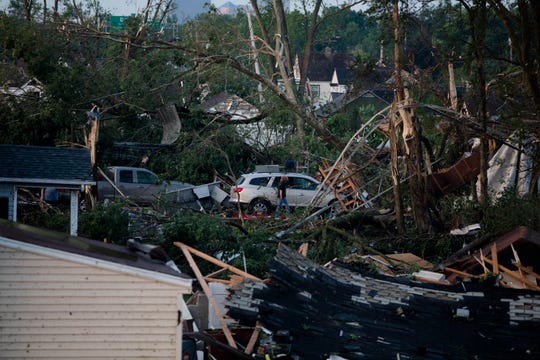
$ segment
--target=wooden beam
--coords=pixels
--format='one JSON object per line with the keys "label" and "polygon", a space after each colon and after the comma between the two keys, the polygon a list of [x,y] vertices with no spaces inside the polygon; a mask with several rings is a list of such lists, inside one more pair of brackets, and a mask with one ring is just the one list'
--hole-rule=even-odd
{"label": "wooden beam", "polygon": [[261,330],[261,326],[259,321],[257,321],[256,324],[255,328],[246,347],[244,351],[245,354],[251,354],[258,338]]}
{"label": "wooden beam", "polygon": [[[522,282],[525,287],[528,287],[535,290],[540,290],[540,286],[537,285],[533,283],[524,277],[520,274],[507,268],[502,265],[499,265],[500,269],[503,270],[504,273],[518,281]],[[493,264],[491,260],[485,257],[485,261],[491,264]]]}
{"label": "wooden beam", "polygon": [[262,282],[263,280],[259,278],[228,264],[221,261],[210,256],[187,245],[180,242],[175,242],[174,245],[180,248],[184,251],[184,250],[201,258],[220,267],[224,268],[232,272],[245,278],[257,281]]}
{"label": "wooden beam", "polygon": [[112,187],[124,198],[127,198],[125,194],[115,185],[114,181],[112,181],[100,167],[97,167],[98,172],[99,172]]}
{"label": "wooden beam", "polygon": [[222,279],[217,279],[213,278],[205,277],[205,280],[209,283],[220,283],[224,284],[228,286],[230,285],[230,280]]}
{"label": "wooden beam", "polygon": [[473,255],[473,258],[483,267],[484,273],[485,274],[487,274],[489,271],[485,264],[485,258],[484,258],[482,250],[480,250],[480,259],[477,257]]}
{"label": "wooden beam", "polygon": [[525,272],[529,275],[534,277],[536,280],[540,280],[540,275],[531,270],[533,269],[532,268],[526,267],[521,264],[516,264],[516,266],[524,272]]}
{"label": "wooden beam", "polygon": [[218,275],[228,270],[226,268],[222,268],[212,273],[205,276],[206,280],[207,279],[213,278],[216,275]]}
{"label": "wooden beam", "polygon": [[236,343],[225,321],[224,317],[215,300],[213,296],[212,292],[195,262],[191,254],[188,246],[180,243],[175,243],[182,251],[184,255],[191,267],[194,273],[209,301],[222,327],[223,332],[226,338],[229,345],[235,349],[237,349]]}
{"label": "wooden beam", "polygon": [[461,276],[466,277],[473,278],[477,276],[466,272],[460,271],[449,267],[445,267],[444,270],[445,271],[451,272]]}
{"label": "wooden beam", "polygon": [[[514,244],[511,244],[511,248],[514,256],[515,264],[514,264],[518,269],[518,271],[521,277],[524,278],[524,276],[523,272],[520,267],[521,264],[519,256],[513,245]],[[527,284],[523,283],[524,287],[526,287],[526,285]]]}
{"label": "wooden beam", "polygon": [[303,256],[305,257],[307,256],[308,246],[309,245],[306,241],[305,243],[301,243],[303,244],[299,247],[298,252],[299,253]]}
{"label": "wooden beam", "polygon": [[495,242],[494,242],[491,247],[491,256],[493,263],[493,273],[498,274],[499,272],[498,260],[497,247]]}

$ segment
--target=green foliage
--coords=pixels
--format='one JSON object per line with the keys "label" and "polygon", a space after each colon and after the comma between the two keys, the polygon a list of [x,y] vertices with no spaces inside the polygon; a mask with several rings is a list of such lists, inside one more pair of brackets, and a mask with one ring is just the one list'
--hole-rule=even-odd
{"label": "green foliage", "polygon": [[24,206],[19,205],[18,210],[18,222],[37,227],[41,227],[61,232],[69,232],[70,224],[70,218],[69,209],[49,208],[45,211],[36,206],[32,208],[22,205]]}
{"label": "green foliage", "polygon": [[[380,109],[375,105],[377,104],[358,101],[331,116],[328,121],[328,128],[336,135],[346,140],[350,139],[353,135],[367,123]],[[376,148],[385,138],[380,132],[371,130],[373,130],[377,122],[373,122],[372,124],[365,127],[365,133],[372,131],[372,136],[365,138],[371,147]]]}
{"label": "green foliage", "polygon": [[540,198],[533,196],[527,196],[522,198],[518,197],[511,191],[507,191],[492,205],[487,207],[484,212],[483,228],[493,233],[501,233],[510,231],[520,226],[526,226],[538,231],[540,228]]}
{"label": "green foliage", "polygon": [[[71,24],[76,15],[74,7],[69,3],[61,17],[63,26],[35,19],[40,7],[34,4],[34,19],[20,20],[25,16],[21,1],[15,1],[16,15],[0,14],[0,84],[21,83],[33,77],[43,83],[45,95],[42,99],[28,98],[15,99],[0,94],[0,143],[59,145],[84,142],[83,127],[87,120],[85,114],[95,102],[106,111],[102,119],[98,147],[98,164],[113,165],[112,149],[114,142],[124,141],[150,143],[160,142],[162,128],[157,113],[161,105],[171,102],[189,109],[190,115],[182,118],[182,133],[175,145],[151,158],[152,169],[164,177],[198,184],[212,181],[215,172],[234,176],[253,169],[253,164],[268,163],[282,164],[291,157],[310,166],[309,172],[313,173],[321,159],[334,160],[340,151],[324,143],[312,129],[306,128],[306,154],[294,136],[295,116],[275,94],[264,93],[264,102],[258,104],[257,83],[244,73],[232,67],[230,61],[213,62],[217,59],[233,59],[250,69],[254,66],[245,12],[234,16],[220,16],[211,11],[179,26],[180,35],[173,43],[165,44],[153,28],[136,37],[142,17],[130,17],[123,34],[114,41],[97,37],[93,31]],[[446,67],[448,60],[455,60],[457,84],[472,83],[477,71],[471,57],[470,29],[466,11],[459,3],[444,1],[434,6],[428,2],[416,3],[404,8],[401,19],[403,67],[408,70],[421,69],[417,84],[409,90],[418,102],[444,104],[446,100]],[[353,52],[357,57],[355,69],[359,79],[353,83],[356,89],[385,80],[376,77],[373,70],[381,42],[384,46],[384,62],[390,66],[393,52],[389,2],[372,2],[374,12],[366,13],[329,6],[320,17],[313,51],[320,52],[329,47],[338,52]],[[166,236],[154,240],[171,246],[171,240],[184,241],[210,254],[223,250],[226,258],[245,253],[249,271],[263,272],[275,249],[264,229],[252,230],[247,237],[219,220],[190,213],[178,214],[167,226]],[[196,110],[207,97],[223,91],[236,94],[252,102],[271,115],[265,122],[271,129],[290,128],[290,139],[285,144],[257,151],[248,147],[230,126],[211,121]],[[537,199],[519,199],[508,193],[492,205],[482,208],[474,202],[457,197],[447,197],[437,204],[444,230],[480,221],[485,232],[504,232],[522,224],[539,229]],[[81,235],[123,244],[128,236],[129,217],[120,202],[106,207],[101,206],[80,216]],[[520,72],[499,59],[508,58],[507,36],[500,21],[490,13],[486,35],[486,80],[499,74]],[[424,234],[407,234],[406,239],[380,245],[383,250],[408,249],[423,256],[441,256],[455,250],[462,240],[445,236],[435,239]],[[505,126],[520,128],[529,99],[523,95],[521,78],[500,76],[494,87],[501,93],[489,95],[511,100],[519,110],[507,107],[502,114]],[[356,104],[349,109],[331,117],[327,124],[332,133],[346,140],[379,109],[377,104]],[[294,10],[286,15],[292,56],[303,52],[311,14]],[[315,252],[319,260],[324,261],[348,253],[353,246],[350,241],[332,233],[323,238]],[[441,165],[450,164],[462,154],[466,132],[453,125]],[[442,119],[419,110],[423,133],[434,145],[442,143],[443,136],[436,130]],[[25,220],[56,229],[67,229],[65,214],[55,213],[51,215],[29,215]],[[263,74],[276,83],[274,63],[267,54],[269,49],[257,41]],[[364,179],[371,179],[387,170],[387,164],[375,163],[361,171]],[[262,9],[264,21],[273,37],[275,22],[270,2]],[[89,11],[100,4],[86,1],[82,8],[90,26],[97,21]],[[373,194],[390,184],[373,182]],[[373,135],[367,142],[373,147],[379,144],[381,138]],[[366,155],[360,154],[354,160],[359,164],[367,164]],[[230,260],[239,267],[243,267],[242,256]],[[382,199],[378,205],[391,207],[392,200]],[[261,30],[255,25],[255,36],[261,36]],[[122,41],[130,37],[129,48]],[[291,241],[301,240],[294,234]]]}
{"label": "green foliage", "polygon": [[360,51],[368,55],[372,58],[377,58],[378,52],[378,42],[367,42],[367,36],[375,31],[376,27],[375,22],[371,22],[363,12],[359,12],[349,9],[343,9],[339,7],[327,7],[323,12],[317,35],[318,40],[313,49],[318,52],[322,52],[327,46],[338,52],[349,52]]}
{"label": "green foliage", "polygon": [[446,230],[462,227],[480,222],[483,234],[491,234],[508,232],[519,226],[525,226],[535,229],[540,229],[540,202],[538,198],[529,196],[521,197],[517,196],[512,190],[507,190],[502,196],[486,206],[481,206],[477,201],[461,196],[448,196],[444,198],[439,202],[438,207],[442,219],[446,221]]}
{"label": "green foliage", "polygon": [[214,253],[221,250],[226,249],[228,244],[235,242],[235,231],[224,231],[225,226],[220,218],[214,217],[189,211],[176,213],[173,217],[171,221],[164,226],[163,234],[165,241],[179,241],[193,247],[203,246],[209,252]]}
{"label": "green foliage", "polygon": [[[244,270],[244,256],[246,261],[246,268],[251,274],[264,277],[267,270],[270,258],[276,253],[273,249],[269,251],[261,240],[269,236],[263,232],[254,234],[246,237],[234,227],[226,223],[220,218],[190,211],[176,213],[171,220],[163,226],[163,237],[160,243],[169,254],[179,265],[184,272],[191,272],[189,265],[185,260],[179,249],[173,246],[173,242],[181,242],[214,257],[219,257],[223,261]],[[202,273],[208,273],[216,270],[215,266],[201,261],[198,265]]]}
{"label": "green foliage", "polygon": [[342,257],[350,253],[354,245],[349,239],[345,238],[334,232],[323,228],[321,236],[315,245],[313,249],[310,250],[311,254],[316,261],[320,263],[325,263],[333,259]]}
{"label": "green foliage", "polygon": [[55,36],[54,28],[47,24],[26,21],[16,18],[8,16],[3,13],[0,16],[0,39],[1,49],[4,56],[8,55],[13,59],[24,59],[24,66],[31,76],[35,76],[42,81],[46,81],[52,77],[57,66],[58,56],[62,49],[61,37]]}
{"label": "green foliage", "polygon": [[[233,128],[228,127],[222,128],[209,127],[204,130],[195,127],[190,131],[183,132],[177,141],[172,152],[164,152],[156,155],[152,160],[152,168],[157,173],[162,174],[164,178],[178,180],[195,184],[208,183],[213,181],[216,173],[223,175],[227,174],[239,176],[256,161],[254,152],[250,151],[244,143],[236,134]],[[201,127],[205,125],[200,118],[198,123]],[[190,121],[197,122],[194,118]]]}
{"label": "green foliage", "polygon": [[117,244],[125,244],[129,237],[128,226],[129,222],[129,218],[128,214],[125,210],[125,203],[118,201],[109,203],[107,207],[102,204],[98,204],[94,209],[80,214],[79,223],[79,235],[98,240],[105,241]]}

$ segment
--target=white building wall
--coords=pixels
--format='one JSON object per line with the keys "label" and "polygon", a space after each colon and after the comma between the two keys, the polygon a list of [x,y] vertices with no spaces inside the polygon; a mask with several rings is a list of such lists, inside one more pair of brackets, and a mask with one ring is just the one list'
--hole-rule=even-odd
{"label": "white building wall", "polygon": [[180,359],[181,343],[181,328],[178,324],[182,295],[190,290],[179,286],[66,260],[0,245],[0,359]]}

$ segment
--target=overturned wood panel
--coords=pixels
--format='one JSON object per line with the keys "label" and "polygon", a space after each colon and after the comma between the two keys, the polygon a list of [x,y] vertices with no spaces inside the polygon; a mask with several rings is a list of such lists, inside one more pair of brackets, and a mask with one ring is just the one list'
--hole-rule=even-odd
{"label": "overturned wood panel", "polygon": [[427,181],[428,187],[433,194],[437,196],[441,196],[452,192],[475,179],[480,174],[480,152],[476,151],[471,153],[471,155],[463,158],[450,167],[444,169],[429,175],[427,175]]}
{"label": "overturned wood panel", "polygon": [[339,354],[349,359],[384,358],[466,359],[470,358],[497,359],[503,358],[524,359],[538,358],[540,354],[540,294],[532,291],[496,288],[487,283],[471,283],[448,286],[419,283],[404,279],[368,274],[336,264],[329,268],[322,267],[281,244],[277,255],[271,264],[271,284],[249,282],[232,289],[228,315],[243,321],[260,320],[263,326],[273,331],[288,329],[293,337],[293,353],[301,359],[317,359],[322,354]]}

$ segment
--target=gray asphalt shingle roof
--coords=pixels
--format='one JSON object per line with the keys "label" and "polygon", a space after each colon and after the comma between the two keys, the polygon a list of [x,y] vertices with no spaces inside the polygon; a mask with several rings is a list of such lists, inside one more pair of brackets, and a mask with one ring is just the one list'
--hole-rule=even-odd
{"label": "gray asphalt shingle roof", "polygon": [[89,150],[82,148],[68,148],[37,146],[28,146],[0,144],[0,178],[38,180],[51,180],[60,182],[65,181],[80,181],[81,183],[94,182]]}
{"label": "gray asphalt shingle roof", "polygon": [[77,236],[73,236],[58,232],[15,223],[0,219],[0,236],[5,238],[39,246],[76,254],[142,269],[166,274],[181,278],[192,279],[187,275],[176,271],[169,267],[162,261],[153,259],[147,254],[131,250],[126,246],[102,242],[97,240]]}

